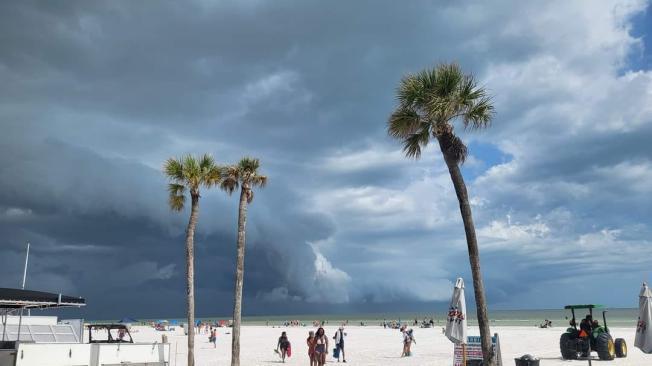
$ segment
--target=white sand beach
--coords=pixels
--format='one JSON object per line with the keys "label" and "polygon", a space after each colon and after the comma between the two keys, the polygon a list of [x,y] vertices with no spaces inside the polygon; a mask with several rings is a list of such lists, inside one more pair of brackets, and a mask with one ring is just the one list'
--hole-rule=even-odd
{"label": "white sand beach", "polygon": [[[401,337],[399,331],[375,326],[358,327],[351,326],[346,328],[347,335],[346,340],[347,364],[360,366],[395,365],[415,365],[448,366],[452,365],[453,346],[443,335],[440,327],[428,329],[415,328],[416,343],[413,347],[413,357],[401,358]],[[498,332],[501,342],[503,365],[514,365],[514,358],[527,353],[540,357],[542,366],[565,365],[587,365],[588,361],[565,361],[560,358],[559,349],[559,337],[565,328],[557,327],[542,329],[532,327],[492,327],[492,332]],[[272,365],[280,363],[280,359],[273,351],[281,331],[286,331],[292,344],[292,357],[286,360],[286,365],[308,365],[306,339],[308,331],[313,327],[276,328],[263,326],[244,326],[242,330],[241,349],[241,365]],[[196,336],[196,364],[201,366],[222,365],[229,365],[231,340],[229,328],[218,328],[217,348],[208,342],[208,335],[203,334]],[[137,326],[132,335],[136,341],[161,341],[161,334],[167,334],[171,343],[171,359],[170,366],[186,366],[186,339],[178,328],[176,332],[158,332],[148,327]],[[640,366],[652,364],[652,355],[646,355],[634,347],[634,328],[611,328],[613,336],[625,338],[629,348],[629,354],[627,358],[606,362],[598,361],[594,364],[621,366]],[[327,335],[332,336],[336,330],[335,326],[325,327]],[[337,362],[329,357],[329,363]]]}

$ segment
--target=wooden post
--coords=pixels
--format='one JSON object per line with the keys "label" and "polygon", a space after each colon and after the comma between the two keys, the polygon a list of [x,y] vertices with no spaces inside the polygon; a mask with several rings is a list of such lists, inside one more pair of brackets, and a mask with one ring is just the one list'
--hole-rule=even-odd
{"label": "wooden post", "polygon": [[462,356],[463,366],[465,366],[467,365],[466,352],[466,344],[464,343],[462,343]]}

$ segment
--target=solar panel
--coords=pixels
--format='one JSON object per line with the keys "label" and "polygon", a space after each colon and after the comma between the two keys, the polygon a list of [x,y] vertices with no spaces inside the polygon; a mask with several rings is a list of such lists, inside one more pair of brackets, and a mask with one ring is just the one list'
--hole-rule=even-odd
{"label": "solar panel", "polygon": [[[40,343],[79,343],[80,341],[72,326],[73,325],[22,325],[20,331],[20,341]],[[4,331],[1,324],[0,326],[0,339],[2,339],[2,334],[4,334],[4,341],[15,341],[18,337],[18,325],[7,325]]]}

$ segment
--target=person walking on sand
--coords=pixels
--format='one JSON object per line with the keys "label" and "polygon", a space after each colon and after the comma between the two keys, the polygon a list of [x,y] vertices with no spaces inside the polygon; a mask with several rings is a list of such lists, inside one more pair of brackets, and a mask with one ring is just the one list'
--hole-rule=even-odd
{"label": "person walking on sand", "polygon": [[328,351],[328,338],[326,337],[324,329],[321,326],[317,331],[315,337],[315,353],[317,362],[317,366],[321,366],[325,365],[326,361],[326,355]]}
{"label": "person walking on sand", "polygon": [[310,366],[317,366],[317,359],[315,351],[315,347],[316,345],[315,340],[316,340],[314,331],[309,331],[309,335],[307,339],[308,353],[309,358],[310,362]]}
{"label": "person walking on sand", "polygon": [[416,341],[413,333],[413,329],[409,329],[407,332],[409,338],[409,342],[407,352],[408,350],[408,356],[412,356],[411,350],[411,346],[412,344],[416,344]]}
{"label": "person walking on sand", "polygon": [[216,337],[217,333],[216,332],[216,328],[212,328],[210,331],[210,334],[209,339],[211,343],[213,343],[215,349],[216,347]]}
{"label": "person walking on sand", "polygon": [[291,346],[286,333],[284,330],[278,340],[277,347],[277,353],[280,349],[281,358],[284,363],[285,361],[286,356],[289,356],[288,352]]}
{"label": "person walking on sand", "polygon": [[403,336],[403,351],[401,357],[407,357],[411,355],[410,352],[412,337],[410,333],[404,325],[402,328],[401,326],[401,332]]}
{"label": "person walking on sand", "polygon": [[334,337],[336,350],[337,360],[337,362],[340,362],[340,353],[345,364],[347,362],[345,357],[344,348],[344,337],[347,335],[345,334],[343,326],[340,326],[338,330],[336,332]]}

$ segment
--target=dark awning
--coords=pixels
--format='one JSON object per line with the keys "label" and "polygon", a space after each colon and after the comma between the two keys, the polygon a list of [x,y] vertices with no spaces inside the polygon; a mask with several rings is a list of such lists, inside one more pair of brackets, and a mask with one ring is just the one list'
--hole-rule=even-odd
{"label": "dark awning", "polygon": [[566,309],[587,309],[602,308],[603,306],[604,305],[596,304],[581,304],[579,305],[567,305],[563,308]]}
{"label": "dark awning", "polygon": [[85,306],[85,298],[68,296],[54,293],[18,289],[4,288],[0,288],[0,308],[7,309],[34,308],[65,307],[74,306],[76,307]]}

